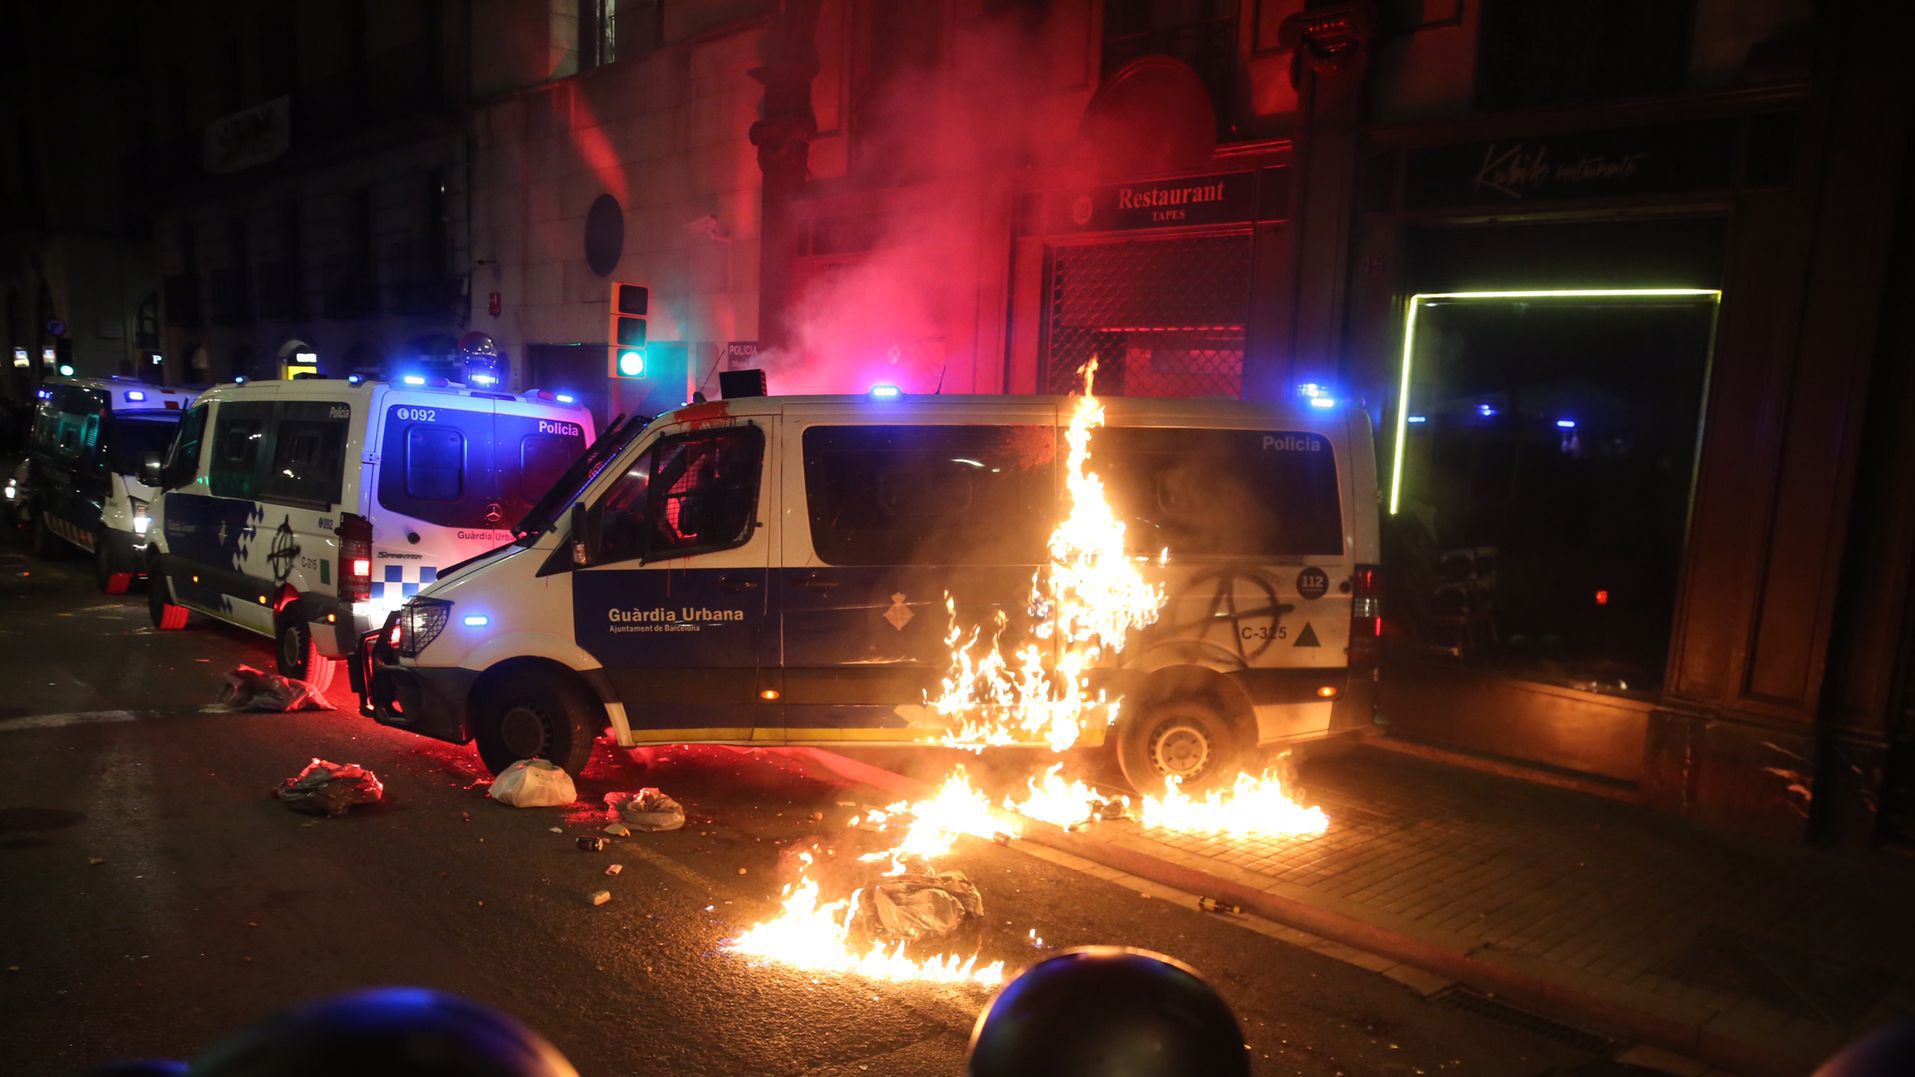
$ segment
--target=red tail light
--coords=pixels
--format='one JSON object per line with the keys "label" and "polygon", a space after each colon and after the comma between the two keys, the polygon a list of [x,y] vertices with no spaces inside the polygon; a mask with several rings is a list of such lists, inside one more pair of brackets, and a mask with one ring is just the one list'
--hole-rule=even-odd
{"label": "red tail light", "polygon": [[1377,664],[1380,638],[1382,632],[1380,567],[1374,565],[1356,565],[1352,578],[1352,599],[1348,654],[1350,667],[1372,667]]}
{"label": "red tail light", "polygon": [[340,562],[339,597],[346,602],[363,602],[370,598],[372,571],[372,527],[370,519],[351,513],[345,515],[335,532],[340,540]]}

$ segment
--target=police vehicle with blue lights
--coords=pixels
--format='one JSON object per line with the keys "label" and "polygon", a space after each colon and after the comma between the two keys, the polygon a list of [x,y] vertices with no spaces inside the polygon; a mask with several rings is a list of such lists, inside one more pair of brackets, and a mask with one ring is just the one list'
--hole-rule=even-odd
{"label": "police vehicle with blue lights", "polygon": [[589,412],[570,395],[546,390],[500,393],[410,374],[397,383],[301,376],[293,380],[219,386],[202,394],[184,418],[166,457],[149,456],[144,467],[161,495],[152,507],[149,610],[155,628],[184,627],[190,610],[275,638],[278,672],[325,688],[359,639],[446,567],[513,540],[512,526],[585,451],[594,434]]}
{"label": "police vehicle with blue lights", "polygon": [[194,394],[180,388],[167,388],[117,378],[53,378],[40,387],[23,475],[9,480],[5,492],[19,522],[30,524],[33,551],[44,558],[57,556],[72,546],[93,557],[97,585],[107,593],[124,593],[143,569],[154,490],[140,479],[141,463],[148,452],[164,451]]}
{"label": "police vehicle with blue lights", "polygon": [[[445,571],[363,641],[352,672],[365,714],[384,724],[455,742],[473,742],[491,770],[543,755],[577,773],[608,723],[619,746],[697,742],[751,745],[907,745],[939,742],[950,728],[925,702],[949,666],[947,592],[967,623],[988,624],[994,610],[1021,612],[1050,531],[1066,511],[1064,438],[1073,403],[1062,397],[912,396],[887,386],[864,396],[752,397],[689,404],[647,424],[615,425],[527,518],[513,543]],[[1370,422],[1363,410],[1311,401],[1292,407],[1234,401],[1116,398],[1091,443],[1091,460],[1139,555],[1170,554],[1153,572],[1169,601],[1098,680],[1125,701],[1113,736],[1125,775],[1146,789],[1175,774],[1190,789],[1229,779],[1261,748],[1369,728],[1379,627],[1377,491]]]}

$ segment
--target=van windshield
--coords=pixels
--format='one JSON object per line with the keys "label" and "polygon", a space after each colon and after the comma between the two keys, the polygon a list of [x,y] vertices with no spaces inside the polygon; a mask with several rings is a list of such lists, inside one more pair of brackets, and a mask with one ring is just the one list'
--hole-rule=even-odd
{"label": "van windshield", "polygon": [[446,527],[501,530],[525,514],[585,450],[583,426],[575,421],[439,407],[404,405],[389,408],[382,443],[379,501],[385,508],[425,522]]}
{"label": "van windshield", "polygon": [[109,466],[114,473],[138,476],[145,456],[150,453],[166,457],[181,417],[179,412],[163,412],[152,415],[117,413],[113,419],[108,437]]}

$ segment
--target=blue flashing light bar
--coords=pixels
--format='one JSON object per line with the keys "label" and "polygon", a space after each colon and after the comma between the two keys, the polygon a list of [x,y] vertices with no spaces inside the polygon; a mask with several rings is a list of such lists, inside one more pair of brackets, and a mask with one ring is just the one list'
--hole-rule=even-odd
{"label": "blue flashing light bar", "polygon": [[247,383],[248,379],[245,375],[236,375],[234,379],[234,384],[243,384]]}
{"label": "blue flashing light bar", "polygon": [[403,376],[402,380],[405,385],[412,386],[424,386],[427,380],[421,375],[408,374]]}
{"label": "blue flashing light bar", "polygon": [[574,395],[565,393],[559,393],[555,395],[557,401],[564,404],[574,404],[578,401]]}
{"label": "blue flashing light bar", "polygon": [[1322,409],[1331,409],[1337,407],[1337,402],[1334,398],[1326,396],[1313,396],[1309,398],[1309,406],[1313,408]]}
{"label": "blue flashing light bar", "polygon": [[467,614],[462,617],[462,623],[468,627],[486,627],[489,623],[489,617],[484,614]]}
{"label": "blue flashing light bar", "polygon": [[1477,406],[1476,410],[1479,416],[1486,418],[1493,417],[1498,414],[1497,410],[1491,404],[1483,403]]}
{"label": "blue flashing light bar", "polygon": [[140,390],[129,390],[126,394],[126,399],[130,402],[143,402],[146,398],[146,394]]}
{"label": "blue flashing light bar", "polygon": [[365,379],[362,375],[354,373],[347,376],[346,380],[349,385],[356,386],[362,384]]}
{"label": "blue flashing light bar", "polygon": [[1423,424],[1427,422],[1427,416],[1423,415],[1411,415],[1406,417],[1406,422],[1410,424]]}
{"label": "blue flashing light bar", "polygon": [[902,391],[897,385],[888,383],[880,383],[872,385],[868,395],[874,399],[896,399],[902,395]]}
{"label": "blue flashing light bar", "polygon": [[473,383],[484,386],[488,386],[495,385],[499,380],[496,376],[488,374],[475,374],[470,375],[470,379]]}
{"label": "blue flashing light bar", "polygon": [[1558,428],[1567,429],[1574,429],[1578,426],[1576,420],[1567,418],[1557,419],[1555,424]]}

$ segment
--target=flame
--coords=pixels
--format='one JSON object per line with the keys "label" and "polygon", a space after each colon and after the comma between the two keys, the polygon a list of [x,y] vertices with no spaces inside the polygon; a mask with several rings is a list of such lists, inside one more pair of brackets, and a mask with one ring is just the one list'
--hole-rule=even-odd
{"label": "flame", "polygon": [[[1082,780],[1066,780],[1062,775],[1063,763],[1057,763],[1050,767],[1042,777],[1029,780],[1026,795],[1021,799],[1007,796],[1003,807],[1022,816],[1062,827],[1069,827],[1089,819],[1109,798]],[[1127,798],[1118,798],[1127,806]]]}
{"label": "flame", "polygon": [[[822,885],[812,872],[816,859],[808,852],[799,855],[799,877],[783,889],[779,914],[752,927],[724,946],[728,950],[808,971],[852,974],[891,982],[928,982],[996,986],[1004,981],[1005,966],[1002,960],[980,965],[976,955],[938,954],[919,958],[907,952],[905,944],[874,941],[862,945],[851,936],[861,891],[836,901],[822,901]],[[916,802],[902,801],[852,817],[851,827],[896,837],[887,848],[858,857],[861,862],[889,861],[883,876],[901,874],[909,867],[924,867],[949,854],[960,836],[991,838],[1014,835],[1017,826],[994,815],[989,799],[971,781],[965,769],[959,765],[932,797]]]}
{"label": "flame", "polygon": [[1083,367],[1084,392],[1077,398],[1066,433],[1069,513],[1051,533],[1048,544],[1049,562],[1034,574],[1026,608],[1033,625],[1030,636],[1007,657],[1001,647],[1009,618],[999,610],[987,636],[982,625],[965,632],[958,620],[954,598],[946,594],[951,662],[938,696],[926,702],[955,727],[942,739],[945,745],[972,748],[1040,740],[1059,753],[1078,743],[1087,721],[1115,722],[1119,706],[1101,691],[1092,694],[1086,676],[1106,655],[1120,652],[1130,631],[1154,623],[1166,599],[1161,587],[1146,580],[1137,562],[1125,553],[1126,527],[1110,506],[1102,479],[1090,467],[1092,430],[1103,425],[1106,410],[1093,393],[1096,357]]}
{"label": "flame", "polygon": [[858,896],[823,903],[819,882],[809,874],[814,857],[804,852],[800,877],[783,891],[780,915],[753,927],[725,945],[726,949],[807,971],[857,975],[873,979],[900,982],[914,981],[995,986],[1004,981],[1005,966],[1002,961],[979,965],[975,956],[939,955],[921,959],[909,956],[902,942],[893,945],[875,944],[861,950],[848,938]]}
{"label": "flame", "polygon": [[1206,792],[1200,800],[1182,792],[1175,777],[1168,778],[1164,797],[1145,796],[1140,806],[1140,821],[1144,827],[1242,838],[1314,836],[1326,832],[1329,819],[1319,806],[1305,807],[1288,794],[1274,768],[1259,777],[1240,772],[1231,788]]}

